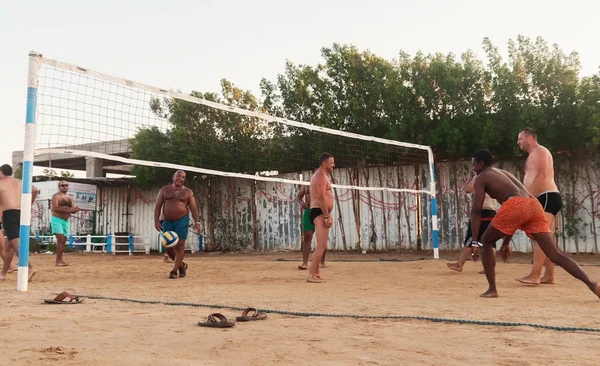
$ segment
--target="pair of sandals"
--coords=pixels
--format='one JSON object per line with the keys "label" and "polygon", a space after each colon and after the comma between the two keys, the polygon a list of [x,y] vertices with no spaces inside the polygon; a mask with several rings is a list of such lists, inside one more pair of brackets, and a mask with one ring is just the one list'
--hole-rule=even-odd
{"label": "pair of sandals", "polygon": [[[199,326],[208,327],[223,328],[227,328],[235,326],[235,322],[230,321],[222,314],[218,313],[214,313],[209,315],[206,322],[198,322]],[[261,312],[255,308],[247,308],[243,311],[241,316],[236,317],[236,321],[241,322],[250,321],[263,320],[267,318],[266,314]]]}

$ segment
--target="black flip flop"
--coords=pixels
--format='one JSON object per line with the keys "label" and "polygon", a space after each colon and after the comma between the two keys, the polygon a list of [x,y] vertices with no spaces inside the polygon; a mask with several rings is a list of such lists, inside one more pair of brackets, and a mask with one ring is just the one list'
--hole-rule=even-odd
{"label": "black flip flop", "polygon": [[[243,312],[241,316],[236,317],[236,321],[248,321],[263,320],[267,318],[267,314],[259,312],[257,309],[253,308],[246,308]],[[249,312],[253,312],[253,314],[249,316]]]}
{"label": "black flip flop", "polygon": [[198,322],[198,326],[208,327],[225,328],[232,327],[236,324],[233,322],[229,322],[225,316],[219,313],[214,313],[209,315],[206,322]]}
{"label": "black flip flop", "polygon": [[[74,296],[69,293],[65,291],[64,290],[61,294],[57,295],[54,299],[50,299],[44,300],[44,303],[51,304],[79,304],[83,302],[83,299],[79,298],[78,296]],[[64,301],[68,299],[70,301]]]}

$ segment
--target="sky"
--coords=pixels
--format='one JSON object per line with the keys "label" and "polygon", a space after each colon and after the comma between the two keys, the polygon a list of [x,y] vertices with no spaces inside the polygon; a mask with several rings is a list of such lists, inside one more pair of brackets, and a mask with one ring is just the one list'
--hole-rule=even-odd
{"label": "sky", "polygon": [[273,80],[283,71],[286,60],[299,64],[315,65],[322,61],[320,50],[335,43],[351,44],[392,61],[401,50],[413,55],[418,51],[460,54],[471,49],[483,60],[482,39],[487,36],[505,54],[507,41],[521,35],[533,38],[541,36],[550,44],[556,43],[566,52],[577,51],[580,56],[582,76],[598,73],[600,64],[599,32],[596,18],[600,11],[600,2],[590,0],[548,1],[533,0],[507,1],[436,0],[422,1],[386,0],[367,2],[330,0],[278,1],[267,0],[247,1],[236,0],[154,1],[106,0],[99,2],[61,0],[51,1],[31,0],[27,2],[12,2],[9,11],[0,12],[0,164],[12,162],[12,151],[23,149],[27,79],[28,52],[35,50],[50,58],[166,89],[178,89],[184,92],[194,90],[220,92],[220,78],[227,78],[240,88],[258,93],[261,77]]}

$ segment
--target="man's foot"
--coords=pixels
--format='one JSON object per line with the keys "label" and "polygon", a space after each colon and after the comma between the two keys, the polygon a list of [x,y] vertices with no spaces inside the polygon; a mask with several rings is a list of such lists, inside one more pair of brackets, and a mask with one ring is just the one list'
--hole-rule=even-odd
{"label": "man's foot", "polygon": [[170,263],[170,258],[167,256],[163,256],[164,259],[162,260],[166,263]]}
{"label": "man's foot", "polygon": [[460,267],[457,263],[447,263],[447,267],[452,270],[459,272],[462,272],[462,269],[464,268]]}
{"label": "man's foot", "polygon": [[543,277],[540,281],[541,284],[555,284],[555,282],[554,278],[549,278]]}
{"label": "man's foot", "polygon": [[592,291],[593,292],[600,298],[600,285],[596,284],[594,288],[594,286],[591,286],[590,288]]}
{"label": "man's foot", "polygon": [[306,270],[308,269],[308,265],[306,264],[301,264],[303,265],[299,265],[298,268],[300,270]]}
{"label": "man's foot", "polygon": [[2,281],[6,279],[6,275],[1,273],[0,274],[0,281]]}
{"label": "man's foot", "polygon": [[32,279],[37,272],[35,270],[31,270],[30,268],[28,282],[31,282],[32,280]]}
{"label": "man's foot", "polygon": [[321,263],[320,266],[320,268],[325,268],[326,266],[326,264],[325,263]]}
{"label": "man's foot", "polygon": [[182,278],[186,276],[186,272],[188,268],[188,265],[185,263],[183,261],[179,269],[179,277]]}
{"label": "man's foot", "polygon": [[173,270],[171,271],[170,272],[169,278],[171,279],[175,279],[179,277],[178,276],[177,270]]}
{"label": "man's foot", "polygon": [[63,261],[59,261],[61,262],[56,262],[56,266],[58,267],[67,266],[69,265]]}
{"label": "man's foot", "polygon": [[17,270],[15,269],[17,268],[12,267],[10,267],[7,273],[11,273]]}
{"label": "man's foot", "polygon": [[485,293],[481,294],[480,297],[485,298],[498,298],[498,295],[497,290],[488,289]]}
{"label": "man's foot", "polygon": [[316,276],[311,276],[309,275],[307,279],[307,282],[312,283],[323,283],[326,282],[322,279]]}
{"label": "man's foot", "polygon": [[528,285],[539,285],[541,280],[530,275],[522,278],[516,278],[515,280],[521,283]]}

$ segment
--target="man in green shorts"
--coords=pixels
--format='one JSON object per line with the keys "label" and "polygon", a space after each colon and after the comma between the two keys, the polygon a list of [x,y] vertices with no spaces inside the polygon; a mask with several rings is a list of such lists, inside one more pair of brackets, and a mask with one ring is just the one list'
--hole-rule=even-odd
{"label": "man in green shorts", "polygon": [[65,179],[58,182],[59,191],[52,196],[51,203],[51,210],[52,214],[50,223],[52,232],[56,237],[57,242],[56,247],[56,266],[67,266],[68,264],[64,262],[63,255],[64,249],[69,232],[69,219],[72,213],[79,212],[79,207],[74,205],[73,198],[68,194],[69,184]]}
{"label": "man in green shorts", "polygon": [[[298,266],[298,269],[303,270],[308,270],[308,260],[311,247],[313,234],[315,229],[310,220],[310,186],[306,185],[302,185],[297,196],[296,200],[300,205],[303,211],[302,220],[302,225],[303,239],[301,248],[303,259],[302,265]],[[321,260],[321,268],[325,267],[325,252]]]}

